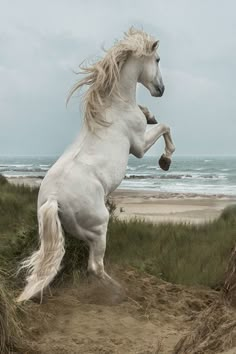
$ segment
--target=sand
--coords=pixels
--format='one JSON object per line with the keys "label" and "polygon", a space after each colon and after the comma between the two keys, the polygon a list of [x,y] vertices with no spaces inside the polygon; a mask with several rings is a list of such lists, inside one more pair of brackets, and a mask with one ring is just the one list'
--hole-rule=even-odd
{"label": "sand", "polygon": [[[236,203],[236,196],[232,197],[221,195],[208,195],[168,193],[161,193],[153,191],[139,191],[118,189],[110,195],[117,207],[115,214],[120,220],[129,220],[132,218],[136,218],[143,219],[149,222],[157,223],[168,222],[172,222],[177,223],[181,222],[190,223],[202,223],[211,221],[217,218],[226,206]],[[21,185],[24,184],[33,187],[39,187],[41,183],[42,179],[38,178],[23,177],[21,178],[9,178],[8,180],[12,183]]]}
{"label": "sand", "polygon": [[165,282],[147,274],[138,272],[131,268],[117,269],[113,274],[121,283],[125,291],[125,298],[120,298],[112,291],[96,283],[92,285],[82,282],[77,286],[62,287],[57,289],[52,289],[53,297],[45,297],[42,306],[31,302],[27,303],[24,310],[28,313],[28,326],[32,350],[27,353],[74,354],[125,354],[171,354],[177,342],[188,332],[201,310],[203,310],[218,298],[218,294],[212,290],[206,289],[189,288],[179,285],[175,285]]}
{"label": "sand", "polygon": [[228,197],[220,195],[211,196],[209,195],[185,194],[163,193],[158,193],[146,191],[119,190],[113,193],[113,198],[117,207],[116,214],[121,220],[128,220],[132,218],[137,218],[156,223],[165,222],[171,222],[178,223],[182,222],[187,223],[203,223],[215,220],[226,206],[236,203],[236,197]]}

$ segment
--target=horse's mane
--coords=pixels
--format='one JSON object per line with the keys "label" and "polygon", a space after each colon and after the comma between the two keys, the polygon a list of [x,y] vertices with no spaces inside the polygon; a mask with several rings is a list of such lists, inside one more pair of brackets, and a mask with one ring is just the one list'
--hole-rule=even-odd
{"label": "horse's mane", "polygon": [[100,112],[105,106],[105,98],[112,95],[117,89],[117,85],[122,67],[123,65],[131,54],[137,57],[152,55],[153,52],[152,47],[155,39],[143,31],[131,27],[124,35],[123,39],[115,43],[114,46],[107,51],[105,57],[100,60],[90,67],[81,67],[81,73],[85,74],[86,76],[76,83],[72,88],[67,99],[67,102],[76,91],[80,89],[85,85],[89,87],[84,95],[84,112],[85,120],[91,130],[94,130],[96,123],[105,126],[110,125],[107,121],[101,118]]}

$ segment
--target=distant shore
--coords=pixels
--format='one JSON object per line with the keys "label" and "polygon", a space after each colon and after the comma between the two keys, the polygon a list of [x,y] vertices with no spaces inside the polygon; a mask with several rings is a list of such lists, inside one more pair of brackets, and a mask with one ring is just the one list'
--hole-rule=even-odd
{"label": "distant shore", "polygon": [[39,187],[43,179],[43,177],[7,177],[7,180],[11,183],[17,185],[24,185],[29,186],[33,188],[35,187]]}
{"label": "distant shore", "polygon": [[[236,196],[214,195],[205,195],[190,193],[174,193],[139,190],[117,189],[111,196],[117,208],[116,207],[115,215],[122,220],[128,220],[132,218],[144,219],[144,220],[156,223],[167,222],[172,222],[177,223],[181,222],[194,223],[198,224],[211,221],[217,218],[225,207],[229,205],[236,204]],[[13,177],[8,179],[9,182],[18,185],[26,185],[32,187],[39,187],[42,181],[42,178],[36,177]]]}
{"label": "distant shore", "polygon": [[236,197],[231,197],[220,195],[204,195],[176,193],[156,193],[153,191],[142,191],[118,190],[113,193],[114,200],[117,207],[116,214],[121,220],[128,220],[134,217],[156,223],[169,222],[178,223],[182,222],[199,224],[215,220],[221,213],[224,208],[228,206],[236,203]]}

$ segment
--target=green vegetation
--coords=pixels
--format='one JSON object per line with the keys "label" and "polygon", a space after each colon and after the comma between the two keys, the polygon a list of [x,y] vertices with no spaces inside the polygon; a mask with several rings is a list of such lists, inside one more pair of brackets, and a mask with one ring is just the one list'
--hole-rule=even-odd
{"label": "green vegetation", "polygon": [[163,224],[155,225],[136,220],[128,222],[114,221],[110,223],[107,256],[114,263],[131,265],[142,271],[148,272],[169,282],[190,285],[202,285],[217,288],[221,285],[228,262],[230,254],[236,240],[236,207],[225,209],[220,218],[214,222],[203,225],[171,224]]}
{"label": "green vegetation", "polygon": [[36,206],[38,190],[23,186],[18,186],[12,185],[1,175],[0,182],[0,268],[4,268],[10,271],[15,271],[17,262],[25,255],[28,255],[30,249],[35,246],[35,241],[34,243],[37,227]]}
{"label": "green vegetation", "polygon": [[2,274],[0,271],[0,285],[1,283],[0,290],[0,353],[11,353],[16,352],[15,349],[21,349],[26,348],[26,344],[22,336],[21,323],[19,319],[21,311],[20,312],[20,307],[15,304],[10,295],[9,290],[5,286],[5,282],[6,274]]}
{"label": "green vegetation", "polygon": [[[177,225],[169,224],[155,225],[136,220],[128,222],[120,221],[112,217],[109,225],[108,238],[108,245],[106,255],[106,263],[135,266],[138,270],[148,272],[170,282],[191,285],[203,285],[218,288],[221,284],[231,250],[236,240],[236,206],[224,210],[220,218],[214,222],[204,225],[197,226],[181,224]],[[9,272],[15,272],[20,261],[31,253],[38,246],[36,204],[38,190],[27,187],[18,187],[10,184],[1,176],[0,184],[0,268],[5,269]],[[66,237],[66,247],[67,251],[63,261],[64,269],[60,276],[66,277],[86,267],[88,250],[84,243],[70,237]],[[10,278],[13,284],[19,286],[23,278]],[[114,211],[114,207],[112,203],[109,210]]]}

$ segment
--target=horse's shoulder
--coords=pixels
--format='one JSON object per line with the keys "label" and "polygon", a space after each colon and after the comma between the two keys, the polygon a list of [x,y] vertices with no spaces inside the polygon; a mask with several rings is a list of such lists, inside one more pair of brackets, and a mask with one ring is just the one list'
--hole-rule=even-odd
{"label": "horse's shoulder", "polygon": [[146,119],[143,113],[137,105],[130,115],[128,115],[128,121],[130,129],[137,133],[143,133],[145,132],[147,123],[146,124]]}

